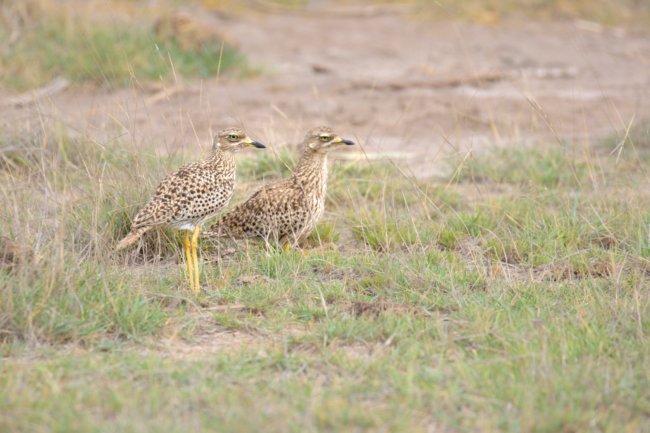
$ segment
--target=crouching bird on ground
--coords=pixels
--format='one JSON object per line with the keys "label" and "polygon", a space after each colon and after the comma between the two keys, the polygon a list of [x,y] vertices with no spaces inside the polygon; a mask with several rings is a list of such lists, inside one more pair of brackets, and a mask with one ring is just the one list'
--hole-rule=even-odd
{"label": "crouching bird on ground", "polygon": [[296,245],[311,233],[324,212],[327,184],[327,153],[343,145],[354,145],[353,141],[339,137],[329,127],[319,127],[308,131],[303,143],[304,150],[292,176],[266,185],[251,195],[247,200],[221,216],[217,222],[204,232],[204,237],[260,238],[268,242],[273,241],[283,246],[285,251]]}
{"label": "crouching bird on ground", "polygon": [[[221,131],[215,136],[211,154],[207,159],[186,165],[165,178],[158,186],[152,198],[136,215],[130,233],[117,244],[116,249],[120,250],[138,241],[146,231],[158,226],[168,225],[177,229],[186,231],[184,242],[186,260],[191,287],[196,292],[200,291],[197,251],[197,242],[200,229],[204,221],[217,214],[231,199],[235,183],[235,166],[234,153],[246,147],[265,148],[263,144],[250,139],[241,128],[231,127]],[[193,233],[190,241],[189,232]]]}

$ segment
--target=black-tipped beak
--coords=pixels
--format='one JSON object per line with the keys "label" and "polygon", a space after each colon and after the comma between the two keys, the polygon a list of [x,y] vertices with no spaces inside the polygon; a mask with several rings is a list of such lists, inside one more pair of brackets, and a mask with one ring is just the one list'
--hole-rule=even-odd
{"label": "black-tipped beak", "polygon": [[341,142],[347,145],[353,145],[356,143],[351,140],[346,139],[342,139]]}
{"label": "black-tipped beak", "polygon": [[251,143],[254,147],[262,149],[265,148],[266,148],[266,146],[260,142],[256,141],[254,141]]}

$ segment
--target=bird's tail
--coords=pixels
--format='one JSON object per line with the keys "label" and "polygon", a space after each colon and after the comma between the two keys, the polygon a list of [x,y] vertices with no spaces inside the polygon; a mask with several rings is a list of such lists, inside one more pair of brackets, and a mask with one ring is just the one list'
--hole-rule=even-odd
{"label": "bird's tail", "polygon": [[139,240],[145,232],[150,228],[146,227],[144,228],[136,229],[132,229],[132,231],[117,244],[116,249],[118,251],[123,249],[131,245]]}

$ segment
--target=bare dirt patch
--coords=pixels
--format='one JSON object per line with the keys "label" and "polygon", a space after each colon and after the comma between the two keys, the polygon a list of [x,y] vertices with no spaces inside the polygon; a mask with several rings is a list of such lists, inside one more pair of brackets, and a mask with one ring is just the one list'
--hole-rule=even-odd
{"label": "bare dirt patch", "polygon": [[255,350],[260,350],[269,343],[265,337],[241,331],[216,331],[215,331],[194,336],[191,341],[175,338],[164,340],[156,345],[156,351],[167,356],[177,359],[184,359],[188,360],[204,358],[219,354],[236,352],[244,349]]}
{"label": "bare dirt patch", "polygon": [[[308,331],[305,326],[296,324],[283,326],[281,331],[271,333],[256,329],[226,329],[215,324],[206,324],[200,326],[200,330],[187,339],[174,335],[156,342],[147,349],[175,359],[200,359],[216,355],[231,354],[246,351],[254,353],[264,353],[285,346],[288,340],[306,335]],[[223,306],[225,311],[235,314],[240,309],[238,305]],[[215,311],[209,308],[205,311]],[[206,316],[205,320],[210,321]]]}

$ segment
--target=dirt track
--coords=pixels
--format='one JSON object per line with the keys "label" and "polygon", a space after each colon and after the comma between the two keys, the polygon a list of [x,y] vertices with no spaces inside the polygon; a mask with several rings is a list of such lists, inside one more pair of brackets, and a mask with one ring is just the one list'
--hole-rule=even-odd
{"label": "dirt track", "polygon": [[99,139],[126,136],[138,143],[154,144],[162,151],[182,146],[189,152],[205,152],[211,130],[232,122],[243,123],[254,136],[273,145],[298,141],[307,127],[325,122],[345,134],[357,137],[366,153],[389,152],[393,156],[407,158],[420,175],[432,175],[444,154],[457,148],[479,147],[491,143],[551,141],[569,139],[594,141],[624,128],[634,117],[637,121],[650,115],[650,33],[606,28],[585,22],[539,23],[503,23],[497,27],[420,20],[407,8],[376,8],[326,9],[315,6],[301,12],[257,13],[230,16],[217,14],[203,16],[238,42],[252,64],[263,72],[248,81],[222,77],[204,81],[186,81],[159,94],[139,88],[118,90],[72,87],[32,107],[0,107],[0,118],[12,125],[33,117],[35,113],[61,120],[73,129]]}

